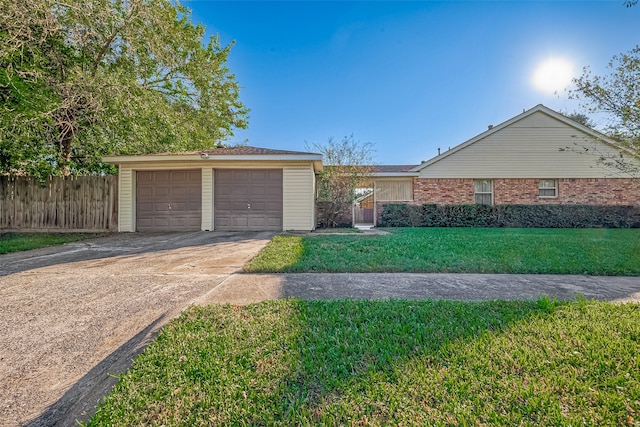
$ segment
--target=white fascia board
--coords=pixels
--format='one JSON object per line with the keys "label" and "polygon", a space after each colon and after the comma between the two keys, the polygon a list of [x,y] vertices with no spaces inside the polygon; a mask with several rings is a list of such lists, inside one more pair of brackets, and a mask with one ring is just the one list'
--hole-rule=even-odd
{"label": "white fascia board", "polygon": [[379,172],[377,173],[371,173],[368,175],[375,177],[418,177],[420,173],[416,172]]}

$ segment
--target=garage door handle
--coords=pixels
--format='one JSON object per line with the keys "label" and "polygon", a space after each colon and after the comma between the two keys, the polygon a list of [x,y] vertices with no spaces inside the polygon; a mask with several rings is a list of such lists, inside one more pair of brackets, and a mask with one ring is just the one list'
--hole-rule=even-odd
{"label": "garage door handle", "polygon": [[251,206],[249,202],[247,205],[247,209],[251,209]]}
{"label": "garage door handle", "polygon": [[168,209],[171,210],[172,208],[170,202],[168,205]]}

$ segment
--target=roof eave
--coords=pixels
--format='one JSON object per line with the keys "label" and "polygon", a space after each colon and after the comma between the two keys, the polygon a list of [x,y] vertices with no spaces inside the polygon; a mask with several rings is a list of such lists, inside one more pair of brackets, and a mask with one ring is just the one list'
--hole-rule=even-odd
{"label": "roof eave", "polygon": [[420,173],[416,172],[374,172],[369,174],[370,176],[377,177],[418,177]]}
{"label": "roof eave", "polygon": [[119,164],[134,163],[159,162],[196,161],[207,161],[211,162],[216,161],[308,161],[321,163],[322,159],[322,155],[312,154],[307,154],[295,155],[291,154],[273,155],[213,155],[204,153],[202,154],[190,154],[186,155],[182,154],[153,155],[105,156],[101,159],[107,163]]}

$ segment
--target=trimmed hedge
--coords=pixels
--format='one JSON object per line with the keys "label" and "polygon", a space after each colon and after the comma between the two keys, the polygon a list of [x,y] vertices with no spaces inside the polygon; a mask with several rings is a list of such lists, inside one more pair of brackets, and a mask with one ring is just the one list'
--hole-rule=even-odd
{"label": "trimmed hedge", "polygon": [[640,207],[628,206],[557,205],[440,205],[430,204],[418,205],[396,204],[383,204],[381,227],[428,227],[533,228],[640,228]]}

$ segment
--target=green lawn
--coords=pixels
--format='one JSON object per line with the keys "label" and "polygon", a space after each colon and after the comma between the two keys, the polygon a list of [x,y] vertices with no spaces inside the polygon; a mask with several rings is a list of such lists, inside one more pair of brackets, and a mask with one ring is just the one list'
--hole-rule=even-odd
{"label": "green lawn", "polygon": [[390,235],[334,235],[306,237],[284,235],[275,237],[244,269],[248,272],[434,272],[566,274],[613,275],[640,275],[640,229],[589,229],[437,228],[399,228],[390,230]]}
{"label": "green lawn", "polygon": [[543,299],[536,301],[455,302],[451,301],[322,301],[276,300],[244,307],[225,306],[191,307],[164,329],[122,378],[88,424],[92,426],[325,425],[631,425],[636,425],[640,415],[640,305],[579,301],[565,304]]}
{"label": "green lawn", "polygon": [[363,233],[363,231],[357,228],[320,228],[313,231],[314,234],[358,234]]}
{"label": "green lawn", "polygon": [[0,254],[34,249],[89,239],[99,236],[101,234],[71,233],[0,233]]}

